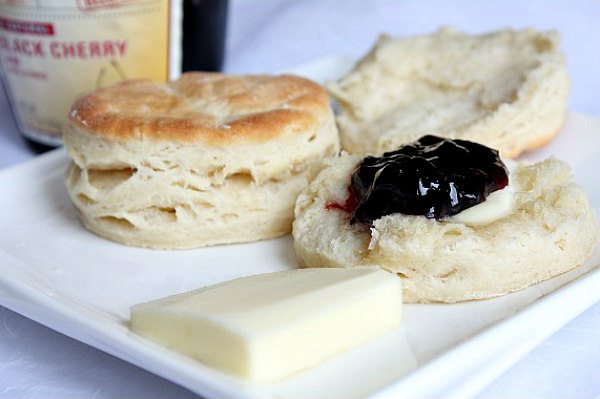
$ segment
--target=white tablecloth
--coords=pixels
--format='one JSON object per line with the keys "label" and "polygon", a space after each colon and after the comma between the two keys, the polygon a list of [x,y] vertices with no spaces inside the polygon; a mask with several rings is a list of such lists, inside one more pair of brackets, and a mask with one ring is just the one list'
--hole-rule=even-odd
{"label": "white tablecloth", "polygon": [[[267,1],[234,0],[231,5],[226,70],[232,72],[260,72],[280,70],[327,54],[345,54],[359,56],[365,52],[381,31],[396,35],[405,35],[431,31],[442,25],[452,25],[469,32],[479,32],[505,27],[523,28],[527,26],[560,30],[572,77],[571,110],[600,116],[600,0],[580,1],[506,1],[501,3],[489,1],[320,1],[316,0],[296,1],[271,0]],[[0,398],[186,398],[196,397],[193,393],[113,357],[50,330],[0,306]],[[527,355],[478,396],[481,398],[513,397],[564,398],[600,398],[600,303],[592,307]],[[34,157],[19,137],[4,97],[0,95],[0,169]]]}

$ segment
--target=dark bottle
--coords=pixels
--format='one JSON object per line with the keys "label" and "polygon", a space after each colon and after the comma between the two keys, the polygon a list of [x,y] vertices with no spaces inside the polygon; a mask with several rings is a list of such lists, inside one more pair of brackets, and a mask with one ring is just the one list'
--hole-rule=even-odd
{"label": "dark bottle", "polygon": [[183,9],[182,72],[191,71],[220,71],[223,65],[228,9],[228,0],[184,0]]}
{"label": "dark bottle", "polygon": [[27,145],[30,150],[37,154],[41,154],[57,148],[59,146],[51,146],[40,143],[26,137],[27,136],[22,136]]}

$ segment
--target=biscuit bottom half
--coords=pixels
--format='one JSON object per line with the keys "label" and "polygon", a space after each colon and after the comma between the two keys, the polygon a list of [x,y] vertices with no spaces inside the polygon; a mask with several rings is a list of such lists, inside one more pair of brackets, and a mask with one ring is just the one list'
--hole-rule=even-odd
{"label": "biscuit bottom half", "polygon": [[394,214],[378,218],[371,226],[350,225],[348,211],[327,207],[327,203],[343,203],[348,195],[347,187],[350,175],[361,158],[343,155],[328,164],[297,199],[293,228],[294,246],[302,267],[350,267],[378,265],[402,277],[405,302],[452,302],[493,297],[523,288],[578,267],[587,259],[597,244],[598,228],[592,208],[583,190],[573,182],[567,163],[551,158],[533,165],[517,164],[510,177],[515,194],[515,207],[512,213],[488,225],[472,226],[450,221],[439,221],[421,216]]}

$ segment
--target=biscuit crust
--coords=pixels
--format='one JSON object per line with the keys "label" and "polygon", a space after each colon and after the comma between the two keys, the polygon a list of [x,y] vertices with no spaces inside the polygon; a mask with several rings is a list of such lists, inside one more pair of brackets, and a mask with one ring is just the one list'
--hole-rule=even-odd
{"label": "biscuit crust", "polygon": [[113,140],[147,139],[182,142],[187,143],[200,141],[213,145],[224,145],[232,142],[247,141],[263,142],[285,134],[313,129],[319,124],[318,115],[329,111],[329,101],[326,89],[313,82],[293,75],[269,76],[230,76],[218,73],[200,72],[190,72],[173,82],[163,83],[146,80],[126,80],[84,95],[77,99],[70,111],[70,122],[74,127],[88,130],[97,135]]}

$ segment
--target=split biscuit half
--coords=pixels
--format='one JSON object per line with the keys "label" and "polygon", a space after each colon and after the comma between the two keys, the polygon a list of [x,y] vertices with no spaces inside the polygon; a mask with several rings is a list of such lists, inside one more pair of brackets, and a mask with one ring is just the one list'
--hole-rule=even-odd
{"label": "split biscuit half", "polygon": [[370,225],[350,224],[351,215],[345,210],[327,204],[343,204],[349,195],[348,186],[351,176],[361,158],[344,154],[339,158],[330,160],[298,198],[293,229],[295,251],[302,267],[356,267],[376,265],[398,274],[402,281],[405,302],[452,302],[493,297],[517,290],[573,269],[582,264],[590,255],[598,240],[598,227],[590,202],[581,188],[573,183],[568,164],[553,158],[529,165],[516,162],[509,176],[510,186],[515,193],[513,212],[489,224],[472,226],[448,220],[439,221],[425,217],[395,213],[377,219]]}
{"label": "split biscuit half", "polygon": [[379,154],[396,148],[428,134],[477,142],[499,150],[502,156],[512,158],[527,150],[537,148],[552,140],[561,128],[566,117],[569,82],[565,58],[559,49],[559,35],[553,31],[541,32],[530,29],[518,31],[504,30],[481,35],[470,35],[446,28],[429,35],[395,39],[383,35],[366,56],[358,62],[348,74],[328,87],[340,106],[340,113],[337,119],[343,148],[353,154]]}

